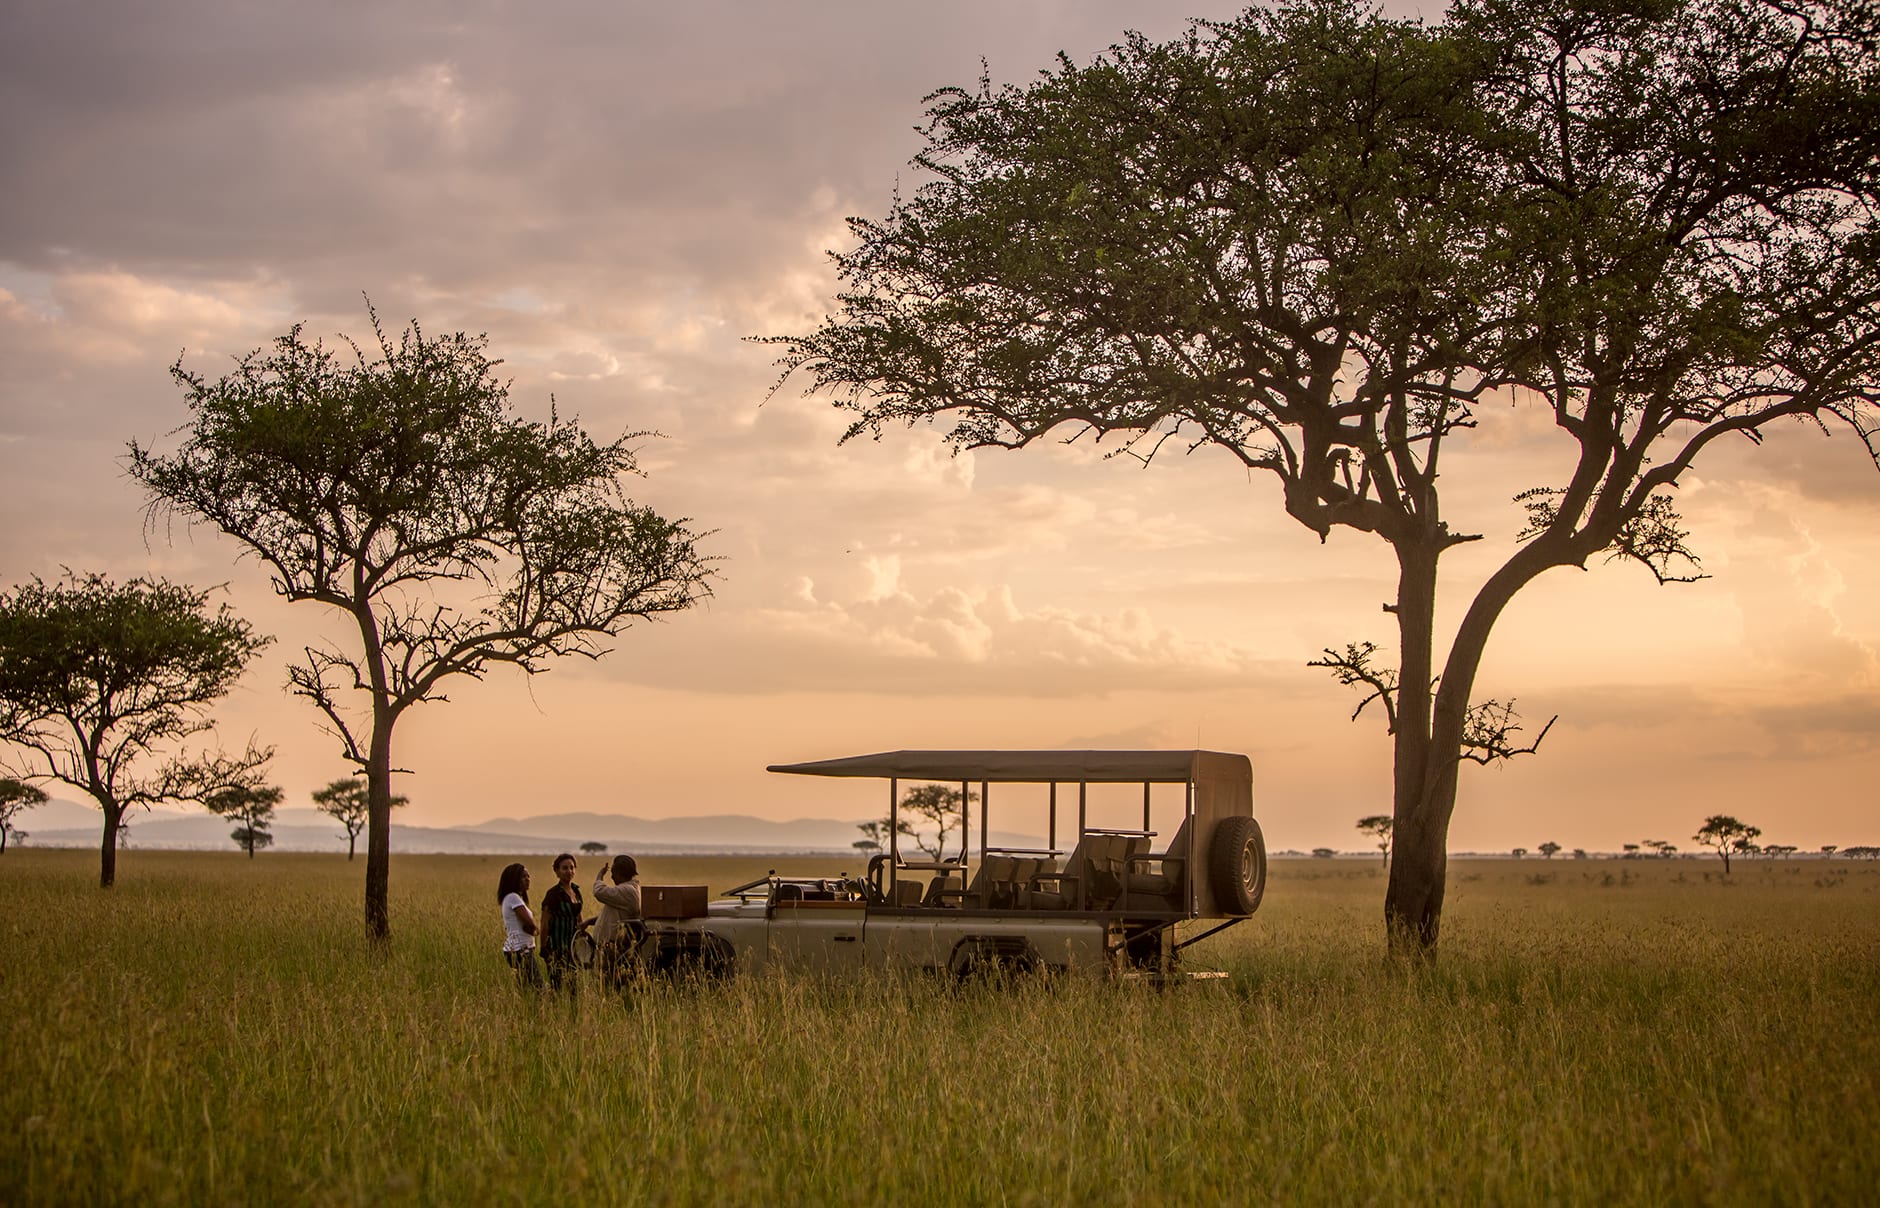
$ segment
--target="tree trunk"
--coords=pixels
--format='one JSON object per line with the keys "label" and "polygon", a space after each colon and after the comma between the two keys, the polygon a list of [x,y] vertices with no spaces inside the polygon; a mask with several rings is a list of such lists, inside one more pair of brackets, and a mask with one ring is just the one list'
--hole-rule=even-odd
{"label": "tree trunk", "polygon": [[1389,946],[1393,954],[1426,957],[1435,955],[1446,888],[1447,860],[1447,831],[1454,807],[1457,780],[1454,747],[1445,753],[1425,734],[1413,736],[1420,741],[1397,743],[1400,761],[1407,746],[1417,749],[1410,762],[1435,773],[1427,782],[1405,785],[1400,775],[1392,858],[1389,862],[1385,910]]}
{"label": "tree trunk", "polygon": [[1453,803],[1453,783],[1448,803],[1430,796],[1431,769],[1443,760],[1431,741],[1433,657],[1432,653],[1437,563],[1441,548],[1427,539],[1396,544],[1400,572],[1396,610],[1401,654],[1393,749],[1393,796],[1392,859],[1388,859],[1385,916],[1388,945],[1394,954],[1431,955],[1435,950],[1446,879],[1446,830]]}
{"label": "tree trunk", "polygon": [[100,889],[108,889],[114,887],[118,835],[121,815],[106,805],[104,809],[104,818],[101,857]]}
{"label": "tree trunk", "polygon": [[1550,567],[1574,562],[1544,538],[1521,548],[1485,582],[1465,612],[1438,678],[1435,672],[1434,623],[1437,561],[1449,538],[1437,524],[1430,531],[1393,541],[1400,568],[1397,608],[1402,658],[1397,704],[1394,757],[1393,844],[1384,910],[1390,949],[1395,954],[1430,958],[1435,953],[1446,886],[1446,838],[1454,810],[1471,694],[1489,636],[1502,611],[1520,589]]}
{"label": "tree trunk", "polygon": [[368,940],[383,943],[390,939],[388,894],[389,884],[389,821],[392,795],[390,782],[391,766],[390,752],[393,717],[387,709],[376,710],[366,772],[368,783],[368,859],[365,882],[365,909]]}

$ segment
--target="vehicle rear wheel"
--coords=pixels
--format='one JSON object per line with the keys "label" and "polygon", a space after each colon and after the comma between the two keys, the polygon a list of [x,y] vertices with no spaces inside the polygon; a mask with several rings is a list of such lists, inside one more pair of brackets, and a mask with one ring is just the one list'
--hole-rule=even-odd
{"label": "vehicle rear wheel", "polygon": [[1231,915],[1247,915],[1256,912],[1263,896],[1267,861],[1263,834],[1256,820],[1249,816],[1224,818],[1216,827],[1209,853],[1210,878],[1216,903],[1223,913]]}
{"label": "vehicle rear wheel", "polygon": [[1027,940],[1008,938],[974,938],[961,941],[956,947],[949,962],[949,969],[961,982],[1006,979],[1015,975],[1031,973],[1039,967],[1038,955]]}

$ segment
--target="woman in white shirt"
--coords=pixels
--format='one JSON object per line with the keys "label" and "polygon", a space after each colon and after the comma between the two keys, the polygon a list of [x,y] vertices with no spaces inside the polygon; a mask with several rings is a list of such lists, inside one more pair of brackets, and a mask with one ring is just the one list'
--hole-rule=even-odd
{"label": "woman in white shirt", "polygon": [[538,926],[527,900],[530,878],[527,868],[518,862],[504,867],[499,880],[498,894],[505,934],[503,951],[505,959],[515,974],[519,985],[524,988],[539,988],[542,984],[542,972],[536,957],[535,942]]}

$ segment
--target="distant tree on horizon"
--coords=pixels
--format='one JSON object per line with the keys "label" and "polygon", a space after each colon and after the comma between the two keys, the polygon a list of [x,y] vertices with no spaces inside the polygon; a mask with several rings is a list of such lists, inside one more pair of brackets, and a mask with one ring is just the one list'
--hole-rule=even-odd
{"label": "distant tree on horizon", "polygon": [[1337,853],[1335,849],[1328,847],[1316,847],[1311,853],[1314,858],[1327,859],[1334,857]]}
{"label": "distant tree on horizon", "polygon": [[1369,834],[1375,839],[1382,854],[1382,861],[1385,867],[1389,866],[1394,826],[1394,818],[1390,815],[1379,814],[1361,817],[1354,826],[1362,832]]}
{"label": "distant tree on horizon", "polygon": [[247,851],[251,860],[257,850],[271,846],[275,838],[270,831],[260,827],[239,826],[230,832],[230,838],[238,846]]}
{"label": "distant tree on horizon", "polygon": [[1730,873],[1730,851],[1745,852],[1744,844],[1753,844],[1754,839],[1761,834],[1760,828],[1746,824],[1731,815],[1713,815],[1708,817],[1693,839],[1701,845],[1714,848],[1724,862],[1725,875]]}
{"label": "distant tree on horizon", "polygon": [[126,812],[160,803],[201,803],[217,789],[249,783],[273,752],[250,744],[241,755],[186,751],[188,741],[213,730],[208,707],[231,689],[252,657],[270,643],[224,603],[210,611],[207,592],[157,579],[135,579],[119,584],[102,575],[68,572],[50,584],[38,579],[0,594],[0,740],[15,747],[0,758],[0,773],[20,779],[57,781],[84,792],[103,812],[99,887],[114,886],[117,853],[127,841]]}
{"label": "distant tree on horizon", "polygon": [[231,785],[208,795],[203,803],[208,809],[224,818],[240,824],[230,837],[253,858],[257,848],[269,846],[273,841],[270,825],[275,809],[283,799],[283,791],[278,787],[262,785]]}
{"label": "distant tree on horizon", "polygon": [[582,853],[590,855],[597,855],[605,853],[608,849],[608,845],[602,842],[594,841],[589,841],[581,843],[579,849]]}
{"label": "distant tree on horizon", "polygon": [[191,411],[178,450],[166,455],[132,441],[127,472],[148,492],[150,526],[166,515],[217,526],[264,567],[277,595],[330,608],[357,633],[352,646],[308,645],[289,669],[290,690],[314,704],[346,760],[364,771],[368,795],[364,921],[369,939],[388,941],[393,729],[411,706],[437,698],[452,677],[480,678],[505,665],[534,675],[565,655],[598,659],[632,622],[686,609],[708,592],[709,566],[694,549],[695,533],[626,497],[621,480],[638,470],[632,432],[603,445],[550,407],[546,422],[517,417],[483,335],[425,336],[415,321],[394,342],[368,303],[375,356],[349,341],[351,358],[304,339],[301,325],[240,359],[235,371],[214,382],[175,363],[170,370]]}
{"label": "distant tree on horizon", "polygon": [[1528,851],[1525,847],[1514,847],[1511,853],[1513,857],[1518,860],[1525,857]]}
{"label": "distant tree on horizon", "polygon": [[1562,850],[1562,845],[1556,842],[1550,840],[1539,845],[1537,849],[1544,858],[1549,859],[1553,858],[1558,852]]}
{"label": "distant tree on horizon", "polygon": [[45,803],[49,799],[47,794],[37,786],[13,777],[0,778],[0,854],[4,854],[9,836],[25,834],[15,829],[15,817],[23,811]]}
{"label": "distant tree on horizon", "polygon": [[[345,829],[349,844],[348,861],[353,861],[356,850],[356,838],[366,826],[369,818],[369,787],[362,777],[356,775],[333,780],[326,786],[313,792],[312,799],[316,809],[338,821]],[[394,795],[390,803],[393,809],[409,804],[405,795]]]}
{"label": "distant tree on horizon", "polygon": [[1820,847],[1821,854],[1825,856],[1831,856],[1837,851],[1837,845],[1833,844],[1827,844]]}

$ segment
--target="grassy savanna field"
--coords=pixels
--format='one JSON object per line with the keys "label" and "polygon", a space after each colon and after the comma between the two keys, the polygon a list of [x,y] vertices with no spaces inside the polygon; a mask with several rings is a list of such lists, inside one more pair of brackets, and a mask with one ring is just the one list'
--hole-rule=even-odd
{"label": "grassy savanna field", "polygon": [[[362,939],[360,860],[288,854],[126,852],[114,891],[96,889],[96,853],[21,849],[0,856],[6,898],[0,1202],[550,1202],[983,1203],[1408,1202],[1869,1203],[1879,1177],[1880,867],[1870,863],[1741,861],[1727,882],[1717,861],[1461,861],[1454,865],[1442,955],[1433,968],[1397,968],[1382,957],[1379,869],[1350,861],[1275,861],[1265,905],[1255,921],[1196,947],[1194,963],[1230,970],[1232,979],[1160,992],[1142,986],[1046,983],[952,988],[933,980],[870,977],[837,984],[777,976],[549,1002],[516,993],[497,954],[496,858],[397,856],[393,868],[393,944],[381,958]],[[647,881],[725,886],[764,872],[766,860],[645,859]],[[545,859],[533,858],[536,897],[549,881]]]}

